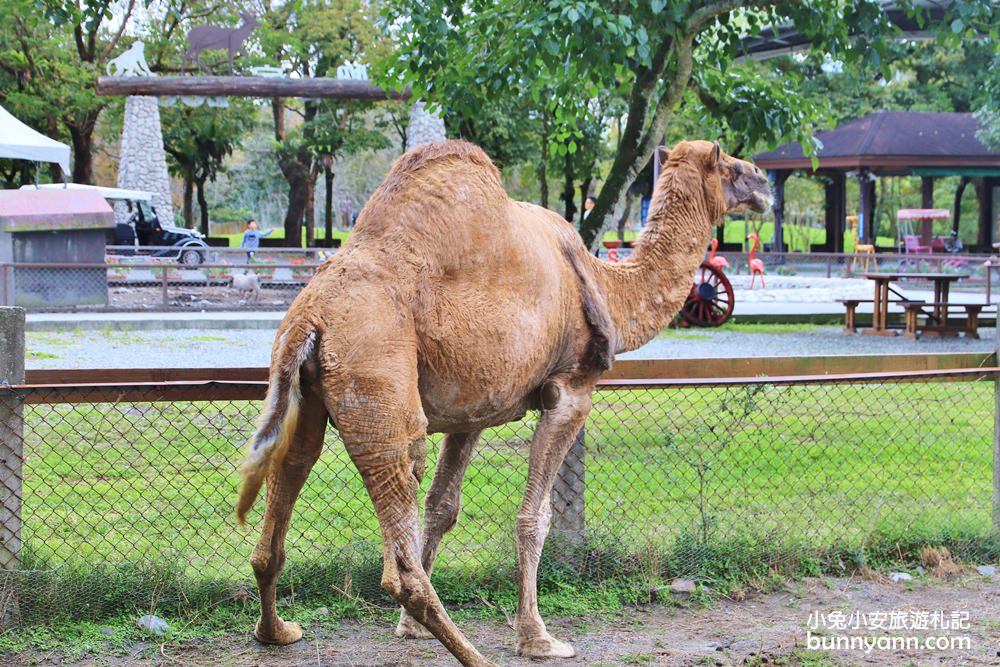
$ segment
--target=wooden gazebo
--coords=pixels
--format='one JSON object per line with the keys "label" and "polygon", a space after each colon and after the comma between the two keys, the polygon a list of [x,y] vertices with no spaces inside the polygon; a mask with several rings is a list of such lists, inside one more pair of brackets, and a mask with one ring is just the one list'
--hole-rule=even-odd
{"label": "wooden gazebo", "polygon": [[953,214],[958,217],[961,192],[968,183],[974,184],[979,206],[977,242],[970,249],[988,251],[995,240],[995,224],[1000,196],[1000,153],[991,151],[975,137],[980,125],[971,113],[880,111],[845,123],[833,130],[817,133],[817,137],[822,143],[816,169],[797,142],[755,156],[755,164],[767,171],[773,183],[775,196],[774,210],[775,226],[773,245],[775,250],[783,249],[784,187],[786,179],[796,171],[808,176],[824,177],[826,242],[817,251],[842,252],[847,215],[856,213],[846,200],[847,178],[857,178],[861,199],[855,208],[862,221],[861,243],[874,243],[875,229],[871,223],[875,207],[875,178],[882,176],[914,175],[922,178],[922,208],[933,208],[933,182],[936,177],[962,176]]}

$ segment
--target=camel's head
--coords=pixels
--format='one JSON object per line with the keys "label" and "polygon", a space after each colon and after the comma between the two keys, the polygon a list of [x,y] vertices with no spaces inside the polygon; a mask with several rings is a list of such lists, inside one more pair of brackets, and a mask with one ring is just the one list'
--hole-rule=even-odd
{"label": "camel's head", "polygon": [[665,165],[668,159],[682,159],[699,167],[706,175],[705,188],[711,199],[719,199],[724,213],[742,212],[748,209],[758,212],[763,212],[771,206],[772,200],[770,185],[764,172],[751,163],[728,155],[722,152],[718,142],[700,141],[682,141],[669,151],[664,147],[660,148],[660,162]]}

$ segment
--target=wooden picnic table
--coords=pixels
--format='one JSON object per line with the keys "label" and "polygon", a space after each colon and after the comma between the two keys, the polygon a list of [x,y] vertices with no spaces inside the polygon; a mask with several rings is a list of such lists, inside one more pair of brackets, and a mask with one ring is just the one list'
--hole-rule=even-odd
{"label": "wooden picnic table", "polygon": [[[947,318],[949,291],[951,283],[961,279],[968,278],[970,274],[946,273],[879,272],[863,274],[865,278],[875,282],[875,290],[873,304],[873,324],[871,329],[865,329],[864,333],[872,335],[894,336],[898,331],[888,328],[888,306],[891,301],[912,304],[917,301],[907,297],[892,287],[891,283],[896,282],[903,278],[928,280],[933,282],[934,295],[933,302],[928,304],[933,310],[927,314],[939,324],[936,329],[943,333],[947,333]],[[890,293],[896,296],[896,299],[890,299]]]}

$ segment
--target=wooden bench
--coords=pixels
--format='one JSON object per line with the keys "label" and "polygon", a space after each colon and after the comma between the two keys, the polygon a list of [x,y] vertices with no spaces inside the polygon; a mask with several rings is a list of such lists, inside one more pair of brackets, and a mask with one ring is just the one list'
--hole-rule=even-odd
{"label": "wooden bench", "polygon": [[[957,335],[961,330],[967,338],[978,339],[978,318],[983,309],[991,307],[991,304],[982,303],[968,304],[949,302],[923,302],[914,301],[901,303],[905,310],[904,325],[904,335],[911,338],[916,338],[925,333],[940,335]],[[955,308],[965,308],[966,319],[964,328],[951,326],[947,324],[949,310]],[[923,316],[929,319],[934,319],[934,315],[923,310],[928,307],[942,312],[942,320],[933,325],[926,324],[923,328],[918,328],[918,317]]]}
{"label": "wooden bench", "polygon": [[[842,303],[845,307],[845,333],[857,333],[856,314],[856,309],[860,303],[874,303],[874,299],[837,299],[837,302]],[[916,301],[904,302],[917,304],[922,302]]]}
{"label": "wooden bench", "polygon": [[844,329],[845,333],[857,333],[856,322],[856,308],[861,303],[873,303],[873,299],[838,299],[837,301],[841,303],[845,306],[845,325]]}

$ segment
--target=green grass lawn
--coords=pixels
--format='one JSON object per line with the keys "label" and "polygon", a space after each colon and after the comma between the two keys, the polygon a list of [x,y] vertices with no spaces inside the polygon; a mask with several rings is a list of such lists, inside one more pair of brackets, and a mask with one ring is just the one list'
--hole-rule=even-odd
{"label": "green grass lawn", "polygon": [[[948,544],[958,556],[996,557],[990,524],[993,404],[991,382],[864,385],[646,390],[601,390],[587,426],[586,494],[587,543],[547,559],[543,580],[589,582],[620,576],[658,580],[684,575],[721,583],[757,580],[776,570],[797,573],[908,558],[920,544]],[[261,524],[262,502],[257,502],[246,529],[235,526],[233,506],[239,484],[236,469],[260,404],[225,403],[30,406],[26,416],[23,516],[27,568],[61,575],[26,577],[22,614],[67,614],[81,619],[154,603],[164,607],[204,604],[252,581],[248,560]],[[334,587],[378,599],[380,569],[377,524],[360,480],[335,436],[331,436],[295,510],[284,587],[301,598],[329,596]],[[485,432],[465,484],[460,525],[445,538],[435,577],[448,600],[491,591],[508,596],[515,566],[514,519],[525,484],[527,448],[535,414],[523,422]],[[432,436],[431,462],[441,437]]]}
{"label": "green grass lawn", "polygon": [[[785,224],[783,231],[784,241],[790,251],[809,252],[811,244],[823,244],[826,240],[826,230],[798,225]],[[746,244],[746,238],[748,233],[758,226],[748,225],[746,221],[740,220],[727,220],[724,229],[724,242]],[[759,236],[762,244],[773,242],[774,234],[774,222],[765,222],[760,225]],[[880,247],[896,247],[896,240],[889,237],[877,236],[876,245]],[[849,232],[844,235],[844,252],[849,253],[854,251],[854,238]]]}

